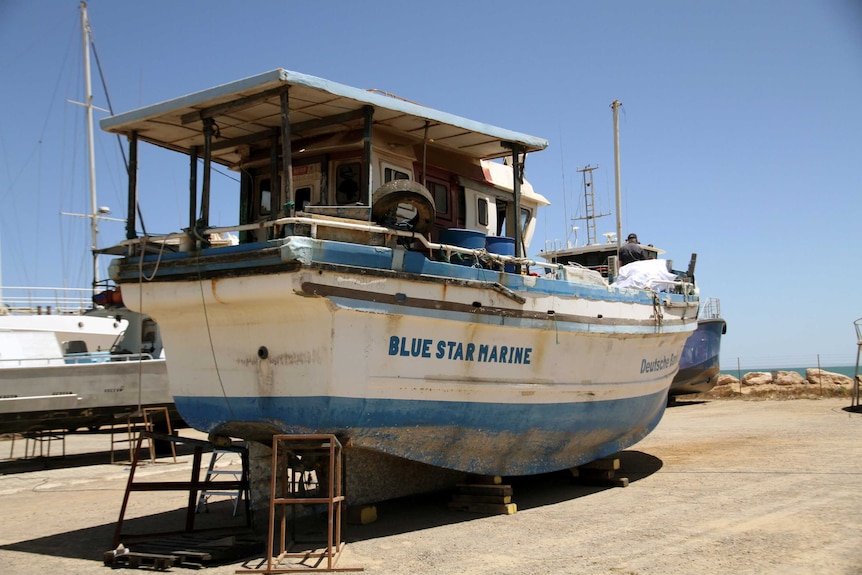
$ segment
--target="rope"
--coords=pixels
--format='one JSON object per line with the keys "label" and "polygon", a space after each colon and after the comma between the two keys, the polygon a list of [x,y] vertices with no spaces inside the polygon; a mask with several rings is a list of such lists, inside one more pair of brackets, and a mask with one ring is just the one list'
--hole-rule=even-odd
{"label": "rope", "polygon": [[204,315],[205,324],[213,362],[221,391],[231,417],[233,417],[232,407],[228,398],[221,375],[216,353],[214,347],[206,302],[204,294],[203,283],[200,267],[200,258],[196,258],[198,281]]}
{"label": "rope", "polygon": [[657,326],[663,326],[663,313],[662,315],[660,300],[658,292],[651,289],[649,290],[652,294],[653,298],[653,307],[655,320]]}

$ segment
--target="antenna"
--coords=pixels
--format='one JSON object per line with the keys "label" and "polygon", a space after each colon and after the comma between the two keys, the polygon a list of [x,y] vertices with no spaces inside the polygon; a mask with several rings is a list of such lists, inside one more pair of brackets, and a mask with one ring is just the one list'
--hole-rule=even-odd
{"label": "antenna", "polygon": [[593,171],[599,168],[598,163],[594,168],[589,165],[581,169],[575,170],[582,174],[584,194],[584,199],[585,215],[574,220],[586,220],[587,237],[587,241],[586,245],[592,245],[597,243],[595,219],[608,215],[610,213],[599,214],[595,214],[595,205],[593,179]]}
{"label": "antenna", "polygon": [[614,100],[611,105],[613,112],[614,140],[615,174],[616,211],[617,247],[621,246],[622,229],[621,198],[620,167],[619,133],[618,114],[619,109],[622,104],[618,100]]}

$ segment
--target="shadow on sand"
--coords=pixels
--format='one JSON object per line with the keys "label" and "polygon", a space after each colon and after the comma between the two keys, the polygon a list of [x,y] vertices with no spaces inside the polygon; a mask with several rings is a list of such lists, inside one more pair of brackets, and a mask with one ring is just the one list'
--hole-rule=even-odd
{"label": "shadow on sand", "polygon": [[[265,550],[265,533],[255,533],[246,527],[241,512],[233,518],[233,505],[228,499],[210,504],[208,511],[196,514],[195,532],[183,535],[186,507],[167,512],[129,519],[123,522],[124,545],[134,550],[137,541],[146,545],[170,535],[172,543],[186,542],[186,546],[204,542],[212,542],[229,534],[246,545],[238,549],[221,557],[221,562],[214,556],[212,565],[241,560]],[[487,515],[450,509],[451,490],[381,502],[377,504],[377,520],[367,525],[345,525],[342,531],[345,543],[368,540],[481,519]],[[44,555],[101,561],[104,553],[113,549],[112,542],[116,524],[110,523],[2,546],[0,549]],[[512,499],[519,510],[533,509],[586,497],[613,487],[581,485],[573,481],[570,472],[566,470],[542,475],[504,478],[502,483],[512,485],[514,495]],[[660,459],[640,451],[626,450],[612,456],[620,459],[620,467],[617,474],[635,482],[656,473],[663,466]],[[325,532],[325,513],[299,518],[294,526],[298,534]],[[253,538],[255,545],[247,545]]]}

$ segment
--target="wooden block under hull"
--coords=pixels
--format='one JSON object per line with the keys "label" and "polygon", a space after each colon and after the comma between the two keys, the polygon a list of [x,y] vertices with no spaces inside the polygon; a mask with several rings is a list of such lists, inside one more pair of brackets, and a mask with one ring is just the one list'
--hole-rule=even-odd
{"label": "wooden block under hull", "polygon": [[581,485],[616,487],[627,487],[629,482],[628,478],[616,477],[616,471],[620,469],[620,462],[618,458],[604,458],[570,469],[572,477],[572,482]]}
{"label": "wooden block under hull", "polygon": [[448,508],[478,513],[511,515],[517,513],[517,505],[514,503],[501,504],[483,503],[461,503],[453,501],[448,504]]}

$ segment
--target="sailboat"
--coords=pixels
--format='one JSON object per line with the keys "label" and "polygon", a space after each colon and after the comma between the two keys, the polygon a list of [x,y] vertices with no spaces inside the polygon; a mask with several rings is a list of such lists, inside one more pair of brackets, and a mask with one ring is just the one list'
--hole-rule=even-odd
{"label": "sailboat", "polygon": [[[94,296],[93,289],[57,288],[7,288],[0,291],[0,433],[18,433],[90,429],[125,421],[124,416],[140,414],[146,408],[168,408],[170,417],[179,422],[170,393],[163,347],[157,325],[148,315],[130,311],[123,304],[118,287],[110,288]],[[92,102],[89,61],[89,27],[85,2],[80,2],[83,41],[90,172],[91,227],[94,287],[99,283],[96,250],[98,210],[95,191]]]}

